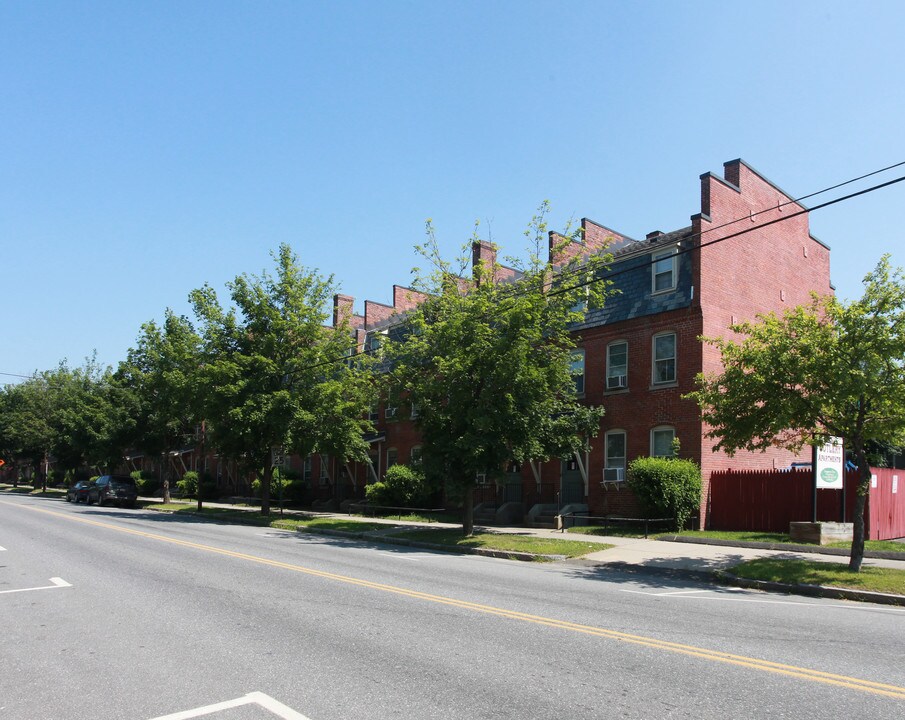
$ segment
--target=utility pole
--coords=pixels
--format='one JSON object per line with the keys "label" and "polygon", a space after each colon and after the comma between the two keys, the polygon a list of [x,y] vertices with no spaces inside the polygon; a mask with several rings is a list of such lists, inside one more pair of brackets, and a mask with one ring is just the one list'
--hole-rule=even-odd
{"label": "utility pole", "polygon": [[204,471],[206,423],[202,420],[199,428],[200,450],[199,456],[200,466],[200,471],[198,472],[197,489],[197,512],[202,513],[202,492]]}

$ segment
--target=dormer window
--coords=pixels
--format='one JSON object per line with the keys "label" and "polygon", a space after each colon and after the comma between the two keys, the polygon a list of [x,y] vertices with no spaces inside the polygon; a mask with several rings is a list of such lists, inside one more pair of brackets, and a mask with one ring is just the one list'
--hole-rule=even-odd
{"label": "dormer window", "polygon": [[668,292],[676,288],[677,271],[676,273],[677,259],[676,251],[674,248],[666,251],[654,254],[652,260],[652,293]]}

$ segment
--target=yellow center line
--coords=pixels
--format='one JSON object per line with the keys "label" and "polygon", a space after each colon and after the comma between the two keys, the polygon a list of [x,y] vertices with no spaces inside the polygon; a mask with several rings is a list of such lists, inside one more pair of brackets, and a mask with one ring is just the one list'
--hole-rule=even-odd
{"label": "yellow center line", "polygon": [[1,503],[119,532],[194,549],[334,581],[485,614],[628,643],[747,668],[894,698],[905,701],[905,687],[887,684],[735,654],[592,626],[540,616],[365,580],[215,547],[124,527],[65,513],[0,501]]}

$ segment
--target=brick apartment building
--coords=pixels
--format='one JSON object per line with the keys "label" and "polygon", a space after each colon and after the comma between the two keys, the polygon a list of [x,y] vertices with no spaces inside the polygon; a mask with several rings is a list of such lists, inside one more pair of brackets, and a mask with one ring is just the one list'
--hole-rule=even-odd
{"label": "brick apartment building", "polygon": [[[726,336],[729,325],[772,311],[779,313],[810,300],[810,293],[831,294],[829,248],[810,234],[807,213],[789,217],[805,208],[741,159],[725,163],[723,177],[708,172],[701,176],[701,211],[691,215],[689,226],[670,232],[652,232],[638,241],[589,219],[582,219],[583,241],[565,249],[568,255],[591,253],[606,249],[615,256],[610,271],[616,292],[601,309],[591,310],[574,332],[579,349],[574,361],[583,400],[607,410],[590,451],[582,456],[510,467],[503,477],[479,488],[476,498],[499,506],[506,502],[520,503],[526,512],[536,503],[586,504],[591,514],[637,515],[636,501],[624,482],[626,464],[638,456],[670,454],[674,436],[681,441],[681,455],[700,463],[704,482],[700,522],[706,527],[710,475],[714,470],[784,467],[799,458],[781,449],[760,453],[738,452],[733,458],[712,450],[695,403],[682,397],[694,389],[696,373],[719,371],[719,351],[699,341],[700,336]],[[382,476],[393,463],[409,463],[422,449],[416,427],[395,398],[387,398],[372,413],[378,432],[371,440],[370,462],[342,465],[327,457],[305,462],[306,476],[319,477],[336,500],[360,496],[364,485]],[[399,323],[399,317],[423,299],[417,292],[395,284],[392,305],[365,300],[363,314],[353,313],[354,298],[342,294],[334,298],[334,322],[347,316],[364,347],[373,347]],[[475,246],[474,263],[491,259],[489,245]]]}

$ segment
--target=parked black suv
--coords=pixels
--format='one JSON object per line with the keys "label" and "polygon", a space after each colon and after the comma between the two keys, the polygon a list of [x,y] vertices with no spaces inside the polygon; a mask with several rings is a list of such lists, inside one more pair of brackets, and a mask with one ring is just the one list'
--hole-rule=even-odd
{"label": "parked black suv", "polygon": [[91,487],[87,496],[87,504],[96,503],[101,506],[108,502],[117,504],[121,507],[135,507],[137,498],[137,491],[135,481],[131,476],[111,475],[99,476]]}

